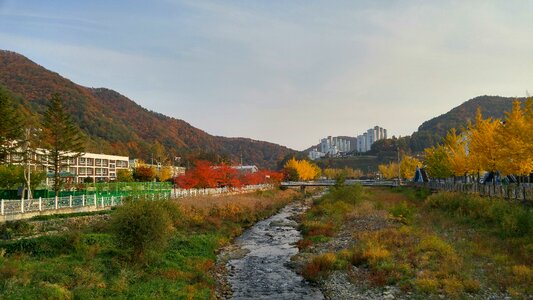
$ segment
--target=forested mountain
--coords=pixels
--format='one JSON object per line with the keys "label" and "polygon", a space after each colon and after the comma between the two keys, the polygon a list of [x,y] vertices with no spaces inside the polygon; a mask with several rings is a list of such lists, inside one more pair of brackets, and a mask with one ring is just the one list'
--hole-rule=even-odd
{"label": "forested mountain", "polygon": [[[416,153],[420,153],[426,148],[436,145],[441,142],[451,128],[456,128],[459,132],[466,127],[469,121],[474,121],[477,109],[480,108],[483,117],[490,117],[498,119],[502,119],[507,111],[511,111],[513,102],[517,100],[524,102],[526,98],[515,98],[484,95],[471,99],[456,107],[446,113],[425,122],[410,136],[401,137],[398,141],[386,140],[378,141],[372,145],[372,149],[368,154],[383,156],[391,156],[396,154],[396,144],[399,144],[400,148],[407,152]],[[319,146],[313,146],[303,151],[306,155],[312,148],[316,148]]]}
{"label": "forested mountain", "polygon": [[92,152],[122,155],[150,160],[154,143],[158,142],[163,145],[169,157],[180,156],[186,159],[202,158],[206,159],[240,161],[242,155],[244,163],[256,164],[261,167],[273,168],[279,160],[295,152],[294,150],[272,143],[244,138],[229,138],[211,135],[194,127],[182,120],[169,117],[146,109],[121,94],[105,88],[89,88],[78,85],[54,72],[50,71],[19,54],[13,52],[0,50],[0,86],[12,93],[16,101],[21,104],[23,110],[38,122],[52,94],[59,93],[64,100],[66,109],[70,112],[74,120],[89,138],[87,151]]}
{"label": "forested mountain", "polygon": [[[517,98],[512,98],[496,96],[490,96],[484,95],[469,100],[454,108],[448,112],[425,122],[419,127],[417,131],[412,134],[409,140],[409,146],[413,152],[417,152],[421,151],[425,148],[438,144],[451,128],[455,128],[460,131],[467,126],[469,120],[474,122],[476,112],[479,107],[484,118],[489,117],[498,119],[502,119],[506,111],[511,111],[513,102]],[[517,100],[526,101],[524,97]]]}

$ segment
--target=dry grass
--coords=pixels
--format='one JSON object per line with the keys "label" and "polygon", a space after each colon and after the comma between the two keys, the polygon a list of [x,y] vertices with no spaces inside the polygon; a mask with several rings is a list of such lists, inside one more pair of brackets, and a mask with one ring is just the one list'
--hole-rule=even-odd
{"label": "dry grass", "polygon": [[[225,228],[230,224],[240,223],[246,227],[254,222],[271,214],[276,210],[296,198],[301,197],[301,194],[293,190],[286,190],[284,191],[270,191],[256,192],[245,194],[213,197],[215,196],[204,196],[192,198],[184,198],[175,200],[179,205],[182,217],[178,226],[188,228],[192,230],[208,230]],[[233,228],[232,235],[238,235],[243,229],[239,226]]]}
{"label": "dry grass", "polygon": [[259,203],[265,206],[283,201],[288,201],[301,194],[294,190],[286,190],[284,191],[273,191],[253,192],[244,194],[223,196],[204,196],[192,197],[176,199],[175,201],[184,207],[189,207],[199,209],[209,209],[213,207],[223,207],[230,204],[238,204],[239,206],[257,210],[257,204]]}
{"label": "dry grass", "polygon": [[[360,282],[365,281],[377,286],[396,284],[404,291],[413,291],[421,297],[427,297],[433,294],[442,294],[451,299],[467,297],[467,294],[476,294],[488,287],[495,288],[496,292],[504,293],[517,298],[530,297],[533,293],[533,244],[530,237],[502,236],[495,228],[476,221],[487,215],[497,215],[498,211],[514,212],[518,209],[505,207],[506,204],[497,204],[500,209],[490,211],[473,207],[463,207],[460,216],[451,215],[435,207],[435,195],[426,203],[427,191],[411,191],[407,189],[392,190],[385,188],[373,188],[365,191],[365,199],[348,211],[342,206],[341,214],[346,224],[362,224],[374,220],[388,220],[386,227],[375,226],[357,227],[354,232],[355,247],[337,252],[335,266],[340,266],[339,262],[347,262],[360,267],[357,274],[350,274]],[[319,212],[328,212],[321,203],[322,209],[313,208],[305,226],[310,229],[320,228],[316,222],[324,226],[326,222],[325,214]],[[327,273],[317,260],[312,260],[305,271],[310,278],[319,278]],[[508,231],[512,231],[517,221],[500,218]],[[474,219],[463,220],[461,215],[472,215]],[[458,202],[452,195],[446,196],[452,201]],[[480,202],[488,207],[493,204]],[[335,207],[335,203],[329,203],[329,207]]]}

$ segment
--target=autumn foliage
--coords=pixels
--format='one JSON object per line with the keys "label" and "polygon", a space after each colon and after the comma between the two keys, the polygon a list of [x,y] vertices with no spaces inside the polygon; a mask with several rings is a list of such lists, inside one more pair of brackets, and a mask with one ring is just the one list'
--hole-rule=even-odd
{"label": "autumn foliage", "polygon": [[440,178],[455,176],[477,175],[484,171],[493,173],[498,172],[504,175],[512,174],[522,176],[529,175],[533,170],[533,102],[530,98],[523,107],[518,100],[514,102],[512,110],[506,113],[502,121],[490,118],[483,118],[479,108],[474,122],[470,122],[461,135],[457,133],[456,129],[452,128],[440,146],[426,150],[426,159],[425,163],[430,176]]}
{"label": "autumn foliage", "polygon": [[385,179],[390,179],[397,178],[400,171],[402,179],[408,179],[413,178],[415,174],[416,168],[421,166],[421,162],[416,158],[404,154],[400,162],[400,170],[398,170],[398,163],[392,162],[388,164],[380,165],[378,167],[379,171]]}
{"label": "autumn foliage", "polygon": [[290,180],[296,181],[297,180],[304,180],[304,181],[316,179],[320,176],[321,172],[320,168],[314,164],[306,160],[297,160],[293,158],[286,162],[284,167],[285,177]]}
{"label": "autumn foliage", "polygon": [[189,170],[183,175],[177,177],[175,181],[178,186],[185,189],[196,188],[206,188],[227,187],[238,188],[247,185],[252,185],[268,183],[279,183],[282,179],[282,174],[280,173],[266,170],[262,170],[252,173],[245,172],[247,173],[240,172],[236,169],[226,164],[218,165],[213,165],[207,161],[199,160],[195,162],[195,167]]}

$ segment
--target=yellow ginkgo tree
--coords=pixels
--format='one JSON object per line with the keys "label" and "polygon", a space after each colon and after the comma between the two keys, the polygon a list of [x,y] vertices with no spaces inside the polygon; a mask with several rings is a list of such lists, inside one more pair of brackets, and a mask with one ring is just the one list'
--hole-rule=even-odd
{"label": "yellow ginkgo tree", "polygon": [[500,156],[501,148],[496,137],[501,123],[499,120],[494,120],[491,118],[483,119],[480,109],[478,108],[476,115],[476,120],[474,124],[469,123],[468,127],[469,149],[470,161],[473,169],[479,173],[481,171],[485,171],[493,173],[498,170],[498,157]]}
{"label": "yellow ginkgo tree", "polygon": [[320,168],[314,164],[306,160],[296,160],[294,157],[286,162],[284,167],[286,171],[289,175],[294,174],[298,180],[304,180],[304,181],[316,179],[320,176]]}
{"label": "yellow ginkgo tree", "polygon": [[467,138],[463,135],[458,135],[456,129],[452,128],[446,136],[444,140],[444,144],[446,156],[446,161],[449,165],[449,169],[450,169],[454,176],[463,176],[465,177],[473,171],[476,171],[475,167],[475,163],[470,162],[472,157],[467,153],[468,142]]}
{"label": "yellow ginkgo tree", "polygon": [[526,110],[522,112],[520,102],[515,101],[512,110],[506,114],[503,124],[497,130],[495,139],[500,148],[497,159],[497,166],[502,174],[529,175],[533,170],[533,149],[531,148],[533,132],[531,115],[528,120],[527,114],[530,114],[531,107],[528,111],[527,105],[531,106],[531,101],[526,103]]}

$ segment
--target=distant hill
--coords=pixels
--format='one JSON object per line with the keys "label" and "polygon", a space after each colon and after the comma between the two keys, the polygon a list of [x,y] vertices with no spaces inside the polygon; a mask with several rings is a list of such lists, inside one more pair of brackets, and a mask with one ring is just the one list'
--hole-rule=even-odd
{"label": "distant hill", "polygon": [[[417,153],[421,152],[426,148],[436,145],[441,142],[451,128],[455,128],[459,131],[466,127],[469,121],[474,121],[476,112],[478,107],[480,108],[484,118],[491,117],[497,119],[502,119],[507,111],[511,111],[513,102],[517,100],[524,102],[526,98],[517,98],[484,95],[471,99],[456,107],[446,113],[425,122],[410,136],[405,136],[400,139],[400,147],[406,151]],[[377,141],[375,149],[367,154],[376,155],[380,157],[392,157],[396,153],[395,146],[390,149],[385,149],[384,142]],[[312,148],[316,148],[318,146],[313,146],[303,151],[306,155]]]}
{"label": "distant hill", "polygon": [[88,152],[92,152],[122,155],[150,160],[153,144],[157,141],[161,143],[170,156],[180,156],[191,159],[195,158],[222,159],[238,162],[242,158],[245,164],[256,164],[261,167],[274,168],[278,162],[288,155],[295,153],[292,149],[272,143],[244,138],[229,138],[211,135],[182,120],[173,118],[145,109],[131,100],[115,91],[103,88],[89,88],[81,86],[35,63],[23,56],[14,52],[0,50],[0,85],[10,91],[29,114],[37,120],[41,118],[50,97],[54,93],[59,93],[63,98],[67,109],[72,115],[75,121],[89,138]]}
{"label": "distant hill", "polygon": [[[474,98],[467,101],[446,113],[431,119],[419,126],[418,130],[411,135],[409,143],[410,147],[413,152],[423,151],[423,149],[440,143],[450,129],[455,128],[459,131],[467,126],[469,120],[474,122],[477,109],[479,107],[484,118],[489,117],[500,119],[504,117],[506,111],[511,111],[513,102],[518,99],[514,98],[495,96],[489,96],[485,95]],[[524,97],[517,100],[526,101]]]}

